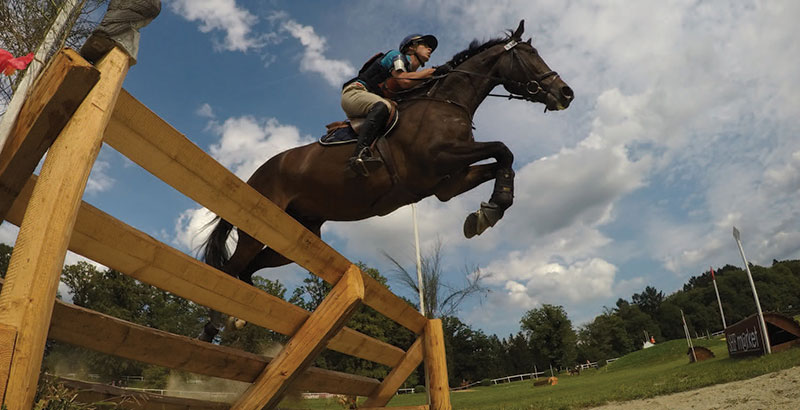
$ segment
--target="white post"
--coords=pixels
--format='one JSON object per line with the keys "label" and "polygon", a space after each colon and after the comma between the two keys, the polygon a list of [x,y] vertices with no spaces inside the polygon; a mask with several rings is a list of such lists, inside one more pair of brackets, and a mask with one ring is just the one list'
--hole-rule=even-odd
{"label": "white post", "polygon": [[694,361],[695,362],[697,362],[695,351],[692,344],[691,339],[682,309],[680,311],[681,313],[683,326],[687,340],[688,345],[691,350]]}
{"label": "white post", "polygon": [[717,299],[723,326],[723,332],[727,327],[722,306],[720,297],[714,274],[713,267],[711,267],[710,270],[715,291]]}
{"label": "white post", "polygon": [[755,301],[763,336],[763,342],[764,342],[767,354],[771,354],[771,348],[769,338],[767,331],[766,325],[756,289],[743,249],[740,238],[740,234],[737,228],[733,226],[733,235],[737,243],[744,264]]}
{"label": "white post", "polygon": [[19,73],[22,78],[9,103],[4,114],[0,120],[0,149],[1,151],[7,140],[24,102],[27,96],[29,89],[37,78],[44,65],[48,52],[58,40],[59,42],[62,34],[66,27],[69,18],[83,2],[79,0],[66,0],[50,28],[47,32],[44,39],[35,51],[34,58],[30,63],[25,70]]}
{"label": "white post", "polygon": [[[420,306],[420,314],[425,315],[423,284],[423,281],[421,267],[421,260],[418,227],[415,203],[411,203],[415,243],[416,263],[418,282],[418,286]],[[425,380],[426,394],[428,399],[428,403],[431,403],[430,390],[429,376],[427,372],[425,372]]]}
{"label": "white post", "polygon": [[420,313],[425,316],[423,284],[422,272],[421,267],[421,258],[419,240],[418,226],[416,213],[416,209],[415,204],[411,203],[415,242],[416,258],[416,264],[418,281],[418,285],[420,305]]}

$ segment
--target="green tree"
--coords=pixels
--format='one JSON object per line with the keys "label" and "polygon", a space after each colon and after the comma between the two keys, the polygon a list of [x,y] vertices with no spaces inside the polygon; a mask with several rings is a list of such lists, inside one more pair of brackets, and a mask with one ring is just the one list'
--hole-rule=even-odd
{"label": "green tree", "polygon": [[607,309],[604,313],[598,316],[592,321],[580,328],[578,335],[578,358],[581,362],[588,360],[593,362],[618,357],[628,353],[633,350],[633,343],[625,327],[625,324],[621,317],[612,310]]}
{"label": "green tree", "polygon": [[552,364],[556,366],[567,367],[574,365],[577,355],[576,346],[577,336],[563,307],[547,304],[543,304],[541,308],[529,310],[521,320],[522,330],[526,333],[532,349],[537,357],[537,364],[544,365]]}
{"label": "green tree", "polygon": [[4,278],[7,271],[11,256],[14,248],[10,246],[0,242],[0,278]]}
{"label": "green tree", "polygon": [[[223,332],[222,331],[220,345],[233,347],[253,353],[274,356],[279,350],[280,344],[286,342],[287,337],[271,330],[253,324],[249,324],[238,330],[232,325]],[[285,286],[277,280],[272,280],[258,276],[252,276],[254,286],[272,295],[281,299],[285,299],[285,295],[287,290]]]}

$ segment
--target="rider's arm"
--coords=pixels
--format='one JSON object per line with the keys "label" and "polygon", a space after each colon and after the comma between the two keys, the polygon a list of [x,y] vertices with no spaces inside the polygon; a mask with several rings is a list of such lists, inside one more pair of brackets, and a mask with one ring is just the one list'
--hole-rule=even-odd
{"label": "rider's arm", "polygon": [[393,70],[391,72],[392,77],[396,79],[397,84],[403,89],[413,88],[421,82],[417,80],[428,78],[432,76],[435,70],[434,68],[428,68],[419,71],[409,72]]}

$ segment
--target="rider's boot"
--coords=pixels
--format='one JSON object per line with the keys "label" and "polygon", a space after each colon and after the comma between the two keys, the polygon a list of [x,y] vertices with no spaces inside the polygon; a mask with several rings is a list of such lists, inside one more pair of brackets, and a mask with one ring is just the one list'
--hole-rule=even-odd
{"label": "rider's boot", "polygon": [[375,103],[370,109],[359,131],[357,144],[353,156],[347,161],[352,170],[363,176],[368,176],[370,169],[376,169],[382,162],[380,158],[373,156],[370,147],[388,120],[389,114],[389,108],[383,103]]}

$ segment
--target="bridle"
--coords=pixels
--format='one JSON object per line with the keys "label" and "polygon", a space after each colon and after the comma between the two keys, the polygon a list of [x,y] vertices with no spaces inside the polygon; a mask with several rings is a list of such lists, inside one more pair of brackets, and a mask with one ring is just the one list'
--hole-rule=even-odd
{"label": "bridle", "polygon": [[513,59],[519,63],[526,78],[534,78],[526,82],[509,80],[486,74],[468,71],[455,68],[449,72],[457,72],[469,75],[483,77],[494,81],[505,86],[507,90],[510,88],[515,88],[519,90],[523,90],[528,94],[510,92],[506,95],[498,94],[488,94],[488,96],[495,97],[501,97],[509,99],[516,99],[537,102],[534,98],[538,93],[545,90],[541,87],[541,82],[549,77],[558,76],[557,72],[551,71],[538,75],[529,66],[518,54],[515,46],[519,44],[519,41],[512,39],[507,43],[503,47],[505,51],[511,51]]}

